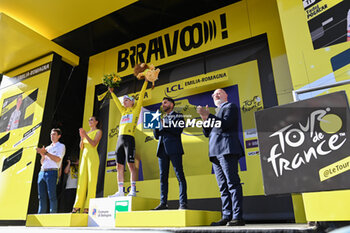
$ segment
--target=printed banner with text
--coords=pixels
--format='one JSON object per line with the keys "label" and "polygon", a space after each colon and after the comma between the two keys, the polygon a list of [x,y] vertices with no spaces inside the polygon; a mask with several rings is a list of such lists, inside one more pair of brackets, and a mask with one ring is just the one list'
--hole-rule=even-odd
{"label": "printed banner with text", "polygon": [[[349,170],[350,154],[350,143],[348,137],[350,123],[348,102],[345,92],[343,91],[313,98],[302,101],[263,110],[255,113],[263,175],[265,194],[272,194],[295,193],[320,191],[346,189],[350,188]],[[273,121],[266,119],[274,119]]]}

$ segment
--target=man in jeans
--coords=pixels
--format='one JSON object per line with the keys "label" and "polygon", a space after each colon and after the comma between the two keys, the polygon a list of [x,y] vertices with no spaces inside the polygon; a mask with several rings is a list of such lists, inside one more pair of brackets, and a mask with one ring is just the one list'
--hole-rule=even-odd
{"label": "man in jeans", "polygon": [[172,163],[175,173],[179,183],[179,209],[187,209],[187,185],[183,169],[182,158],[184,152],[181,139],[183,128],[179,127],[174,127],[174,125],[178,125],[180,121],[184,121],[183,115],[174,111],[175,102],[172,98],[164,97],[162,103],[163,110],[166,114],[164,118],[163,117],[164,125],[169,127],[161,127],[161,129],[154,129],[154,136],[156,140],[159,140],[158,144],[157,153],[159,163],[160,175],[160,181],[161,197],[160,204],[153,210],[161,210],[168,209],[167,201],[168,199],[168,182],[170,161]]}
{"label": "man in jeans", "polygon": [[65,145],[59,142],[59,140],[62,134],[60,129],[56,128],[51,130],[51,140],[52,142],[49,146],[40,148],[36,148],[37,152],[41,155],[41,162],[42,166],[38,176],[38,193],[39,203],[38,214],[47,213],[47,197],[49,197],[50,209],[50,213],[57,213],[57,203],[56,186],[58,178],[58,171],[61,165],[62,160],[65,153]]}
{"label": "man in jeans", "polygon": [[197,111],[200,115],[203,121],[210,120],[221,121],[221,127],[203,127],[203,132],[206,137],[209,137],[209,156],[217,181],[221,195],[222,207],[222,219],[217,222],[213,222],[211,226],[241,226],[245,225],[243,218],[243,197],[242,188],[238,171],[238,162],[239,158],[244,156],[244,152],[239,139],[239,117],[239,110],[235,104],[228,102],[228,94],[222,89],[216,89],[212,96],[214,103],[218,108],[218,112],[214,115],[209,112],[208,106],[204,107],[200,106],[197,107]]}

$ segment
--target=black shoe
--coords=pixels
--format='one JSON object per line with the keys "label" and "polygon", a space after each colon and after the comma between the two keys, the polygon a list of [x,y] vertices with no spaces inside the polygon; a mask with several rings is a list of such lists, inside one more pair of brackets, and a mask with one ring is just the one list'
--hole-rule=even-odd
{"label": "black shoe", "polygon": [[315,221],[309,221],[308,224],[309,227],[316,227],[317,226],[317,222]]}
{"label": "black shoe", "polygon": [[180,210],[184,210],[188,209],[188,208],[187,204],[180,204],[179,209]]}
{"label": "black shoe", "polygon": [[211,226],[225,226],[229,221],[229,219],[222,219],[217,222],[213,222],[212,221]]}
{"label": "black shoe", "polygon": [[168,209],[168,205],[166,204],[160,203],[158,206],[153,209],[154,210],[163,210]]}
{"label": "black shoe", "polygon": [[226,226],[244,226],[245,224],[244,220],[242,219],[235,219],[233,220],[232,220],[228,222],[227,222]]}

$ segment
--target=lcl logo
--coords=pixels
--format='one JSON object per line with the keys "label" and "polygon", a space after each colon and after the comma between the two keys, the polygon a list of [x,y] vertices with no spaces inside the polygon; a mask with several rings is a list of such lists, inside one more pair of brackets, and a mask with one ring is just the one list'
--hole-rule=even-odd
{"label": "lcl logo", "polygon": [[170,96],[168,95],[169,93],[179,91],[184,89],[181,84],[177,84],[175,85],[174,85],[170,87],[168,87],[164,89],[164,93],[167,97],[174,98],[178,96],[179,95],[175,96]]}
{"label": "lcl logo", "polygon": [[177,85],[173,85],[173,86],[169,88],[169,87],[166,88],[166,92],[168,93],[176,91],[181,90],[184,88],[180,86],[182,85],[180,84],[175,84]]}

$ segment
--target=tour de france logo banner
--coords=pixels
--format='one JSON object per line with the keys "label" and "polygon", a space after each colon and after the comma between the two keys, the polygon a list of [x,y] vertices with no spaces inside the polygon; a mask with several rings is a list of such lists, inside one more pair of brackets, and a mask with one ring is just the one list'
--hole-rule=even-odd
{"label": "tour de france logo banner", "polygon": [[258,132],[258,136],[265,193],[266,195],[275,194],[295,193],[346,189],[350,189],[350,145],[348,132],[350,125],[348,101],[345,92],[342,91],[272,108],[256,112],[255,117]]}
{"label": "tour de france logo banner", "polygon": [[314,48],[317,49],[330,46],[336,44],[342,43],[350,40],[350,0],[303,0],[303,5],[307,20]]}

